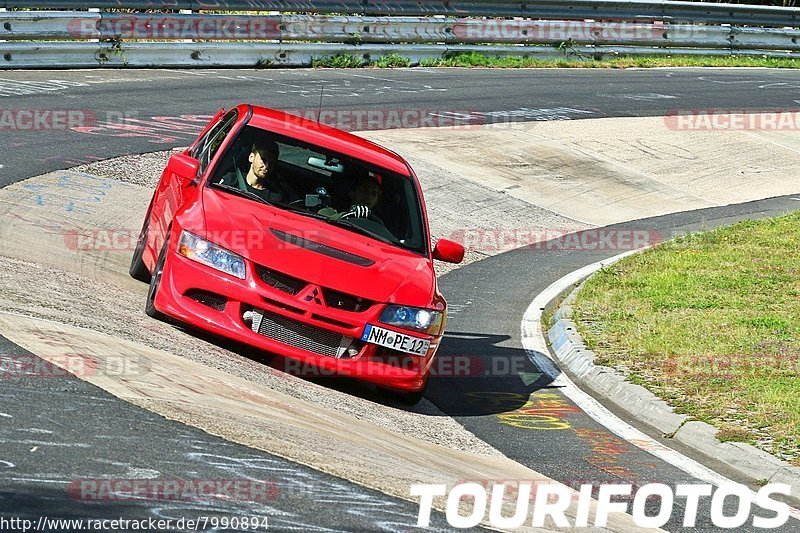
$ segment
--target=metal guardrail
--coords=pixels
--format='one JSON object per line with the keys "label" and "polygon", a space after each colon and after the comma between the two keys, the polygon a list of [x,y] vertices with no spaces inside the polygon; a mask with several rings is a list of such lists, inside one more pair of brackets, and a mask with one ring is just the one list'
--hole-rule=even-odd
{"label": "metal guardrail", "polygon": [[296,15],[250,16],[244,15],[146,14],[53,12],[10,12],[0,14],[0,40],[69,40],[84,39],[127,40],[144,39],[259,40],[341,42],[350,44],[367,43],[444,43],[555,44],[566,42],[577,45],[630,45],[642,47],[695,47],[737,50],[751,49],[800,51],[800,29],[789,29],[671,24],[561,21],[549,20],[451,19],[425,17],[379,17]]}
{"label": "metal guardrail", "polygon": [[[139,6],[159,9],[156,13],[109,11],[0,11],[0,69],[16,68],[116,66],[299,66],[311,64],[311,60],[343,53],[372,60],[394,53],[408,58],[414,63],[460,52],[478,52],[493,56],[511,55],[536,57],[597,58],[621,54],[769,55],[775,57],[793,57],[800,52],[800,29],[795,25],[800,8],[790,8],[692,2],[668,2],[589,0],[536,0],[517,3],[492,0],[465,3],[459,0],[314,0],[303,1],[221,0],[214,2],[118,0],[39,1],[36,6],[131,8]],[[283,10],[291,13],[255,15],[245,14],[165,13],[165,9],[212,9]],[[33,6],[33,2],[0,0],[0,6]],[[363,15],[374,11],[394,14],[390,16]],[[418,16],[421,12],[438,14],[434,16]],[[325,15],[332,12],[349,13],[345,15]],[[508,19],[507,14],[526,15]],[[709,24],[724,19],[729,23]]]}
{"label": "metal guardrail", "polygon": [[[365,60],[376,59],[398,50],[393,45],[351,45],[316,43],[202,43],[132,43],[121,47],[91,43],[43,43],[33,47],[25,43],[8,43],[0,48],[0,53],[9,55],[14,68],[75,68],[112,67],[162,68],[260,67],[288,67],[310,65],[313,58],[328,57],[342,52]],[[598,55],[607,56],[647,54],[652,55],[680,54],[685,55],[729,55],[725,50],[695,48],[659,49],[619,46],[575,47],[570,50],[571,57],[589,60]],[[488,51],[486,46],[408,45],[401,53],[413,62],[445,57],[449,54],[476,52],[500,57],[521,55],[519,47],[509,46],[494,46]],[[552,47],[532,47],[523,53],[529,57],[547,59],[564,59],[566,55]],[[799,59],[800,53],[786,52],[774,56]],[[741,56],[762,56],[762,51],[741,51]]]}
{"label": "metal guardrail", "polygon": [[0,7],[34,9],[64,9],[73,10],[93,8],[110,9],[134,9],[143,10],[164,9],[202,11],[266,11],[405,16],[419,16],[442,15],[466,17],[523,17],[549,19],[647,20],[701,23],[752,25],[780,27],[797,25],[800,18],[799,8],[703,2],[635,0],[622,1],[610,0],[526,0],[515,2],[504,0],[465,1],[457,0],[198,0],[0,0]]}

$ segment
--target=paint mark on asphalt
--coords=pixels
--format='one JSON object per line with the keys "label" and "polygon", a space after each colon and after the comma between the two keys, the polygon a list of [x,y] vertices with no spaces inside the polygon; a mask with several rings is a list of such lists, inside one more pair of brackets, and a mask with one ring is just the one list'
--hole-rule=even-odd
{"label": "paint mark on asphalt", "polygon": [[171,144],[187,138],[193,139],[212,117],[208,115],[182,115],[178,116],[155,116],[148,119],[126,118],[122,120],[108,120],[100,121],[96,125],[76,127],[71,128],[72,131],[85,134],[113,137],[121,137],[128,138],[139,137],[147,139],[150,143],[163,144]]}
{"label": "paint mark on asphalt", "polygon": [[468,299],[465,303],[448,303],[447,311],[448,317],[453,317],[459,314],[468,307],[472,304],[472,300]]}
{"label": "paint mark on asphalt", "polygon": [[[562,430],[572,428],[567,418],[570,414],[581,412],[578,408],[567,403],[559,394],[548,392],[535,392],[528,396],[524,394],[505,392],[479,391],[465,394],[467,403],[484,407],[490,406],[498,410],[511,409],[495,415],[502,424],[522,429],[537,430]],[[521,407],[513,408],[523,403]]]}
{"label": "paint mark on asphalt", "polygon": [[587,115],[595,114],[595,111],[565,107],[541,108],[530,108],[523,107],[510,110],[488,111],[484,112],[476,111],[466,113],[462,112],[452,112],[430,113],[428,115],[463,121],[467,121],[482,124],[488,124],[498,122],[504,122],[510,119],[517,119],[531,121],[547,121],[570,120]]}
{"label": "paint mark on asphalt", "polygon": [[610,94],[605,94],[601,93],[596,96],[610,98],[628,99],[638,101],[656,101],[666,99],[675,99],[676,97],[672,95],[668,95],[657,93],[632,93]]}
{"label": "paint mark on asphalt", "polygon": [[701,81],[726,85],[740,84],[759,83],[764,83],[768,80],[735,80],[731,81],[727,80],[718,80],[712,79],[707,76],[700,76],[696,78]]}
{"label": "paint mark on asphalt", "polygon": [[95,206],[103,202],[109,190],[117,183],[113,180],[84,175],[77,175],[65,174],[57,177],[56,182],[36,183],[26,183],[23,187],[24,191],[15,191],[18,200],[26,205],[48,209],[59,208],[68,213],[91,213]]}
{"label": "paint mark on asphalt", "polygon": [[[191,452],[185,455],[189,461],[197,462],[205,468],[211,468],[224,471],[232,479],[252,479],[253,474],[258,478],[270,478],[280,485],[283,497],[295,494],[312,495],[317,503],[329,503],[348,508],[353,515],[372,516],[378,529],[386,531],[409,531],[407,510],[380,496],[367,493],[354,484],[337,480],[328,481],[311,474],[286,467],[286,463],[282,460],[258,457],[230,457],[226,455],[200,452]],[[277,529],[286,530],[294,528],[308,532],[310,526],[302,521],[301,515],[272,508],[270,516],[270,526],[281,524]],[[336,531],[324,529],[314,529],[314,531]],[[436,527],[435,531],[446,531]]]}
{"label": "paint mark on asphalt", "polygon": [[774,88],[783,89],[800,89],[800,83],[794,82],[775,82],[757,86],[760,89],[770,89]]}
{"label": "paint mark on asphalt", "polygon": [[585,460],[599,469],[607,473],[625,480],[635,480],[640,476],[621,463],[620,459],[623,454],[629,451],[632,446],[626,446],[626,442],[607,432],[590,429],[575,429],[576,435],[588,445],[592,453],[585,455]]}
{"label": "paint mark on asphalt", "polygon": [[526,403],[521,407],[514,410],[496,415],[501,423],[522,429],[545,430],[563,430],[572,428],[567,416],[574,413],[579,413],[580,409],[568,403],[557,393],[539,391],[531,394]]}
{"label": "paint mark on asphalt", "polygon": [[12,442],[16,444],[27,444],[34,445],[62,447],[85,448],[90,448],[91,446],[87,444],[83,443],[74,443],[56,442],[33,440],[28,439],[22,440],[18,440],[2,439],[0,443],[8,443]]}
{"label": "paint mark on asphalt", "polygon": [[86,87],[88,84],[80,82],[65,80],[30,81],[16,80],[0,78],[0,97],[33,95],[62,90],[74,87]]}

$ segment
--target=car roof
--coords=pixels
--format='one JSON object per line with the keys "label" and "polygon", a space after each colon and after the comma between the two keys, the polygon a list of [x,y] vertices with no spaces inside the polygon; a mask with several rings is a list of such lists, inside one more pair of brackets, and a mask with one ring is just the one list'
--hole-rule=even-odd
{"label": "car roof", "polygon": [[334,152],[350,156],[386,169],[404,176],[410,176],[410,171],[404,159],[397,154],[372,142],[342,130],[308,119],[277,110],[259,106],[252,105],[252,116],[248,124],[269,131],[328,149]]}

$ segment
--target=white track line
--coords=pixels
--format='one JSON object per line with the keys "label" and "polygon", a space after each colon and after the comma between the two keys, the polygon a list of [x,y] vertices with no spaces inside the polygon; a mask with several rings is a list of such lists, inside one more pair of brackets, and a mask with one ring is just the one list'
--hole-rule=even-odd
{"label": "white track line", "polygon": [[[568,376],[559,370],[556,364],[550,356],[547,343],[541,325],[542,311],[547,304],[568,288],[605,266],[612,264],[640,250],[633,250],[589,265],[566,275],[549,286],[533,300],[525,312],[521,324],[521,339],[523,347],[530,360],[553,379],[553,385],[585,412],[589,416],[615,434],[641,449],[687,473],[697,479],[717,486],[734,482],[690,458],[662,444],[620,419],[591,396],[576,386]],[[800,509],[790,508],[791,516],[800,520]],[[751,491],[754,498],[756,493]]]}

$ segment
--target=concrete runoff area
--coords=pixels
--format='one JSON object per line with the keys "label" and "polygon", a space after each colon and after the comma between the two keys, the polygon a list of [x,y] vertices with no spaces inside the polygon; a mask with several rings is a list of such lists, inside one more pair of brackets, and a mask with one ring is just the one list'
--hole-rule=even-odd
{"label": "concrete runoff area", "polygon": [[[101,176],[65,171],[32,178],[0,190],[0,234],[5,245],[0,261],[0,307],[7,311],[0,318],[9,339],[43,357],[74,349],[92,353],[94,357],[134,353],[153,370],[134,377],[113,375],[80,376],[127,401],[213,433],[407,499],[410,482],[452,483],[465,479],[547,479],[503,456],[425,401],[409,411],[371,400],[368,393],[353,394],[295,378],[143,315],[146,286],[127,277],[131,247],[142,221],[153,185],[117,179],[129,174],[158,176],[169,153],[149,157],[152,169],[124,165],[137,157],[122,158],[112,164],[118,176],[104,177],[109,163],[96,163],[80,170]],[[800,188],[800,136],[797,132],[671,131],[662,118],[628,118],[536,123],[520,123],[465,129],[425,129],[370,132],[362,134],[409,157],[423,184],[434,237],[448,237],[469,229],[550,228],[565,232],[652,215],[794,193]],[[609,528],[621,531],[635,528],[627,516],[616,516]],[[96,244],[103,231],[121,237],[122,244]],[[468,262],[503,250],[470,249]]]}
{"label": "concrete runoff area", "polygon": [[370,132],[364,136],[379,143],[396,148],[402,155],[427,161],[467,179],[586,225],[603,225],[717,205],[724,205],[800,192],[800,131],[680,130],[669,119],[645,117],[589,119],[572,121],[520,122],[468,128],[415,130],[414,135],[398,130]]}

